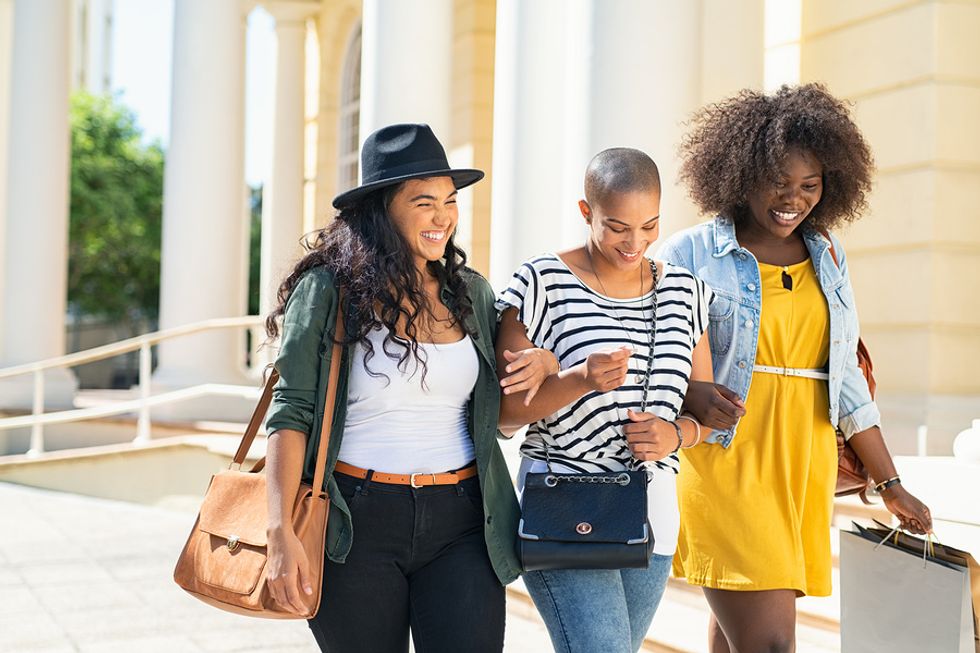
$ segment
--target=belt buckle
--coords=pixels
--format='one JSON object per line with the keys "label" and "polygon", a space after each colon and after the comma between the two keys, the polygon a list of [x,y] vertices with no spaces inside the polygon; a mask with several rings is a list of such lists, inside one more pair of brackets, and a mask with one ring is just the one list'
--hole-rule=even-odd
{"label": "belt buckle", "polygon": [[416,484],[415,478],[418,476],[427,475],[422,473],[412,473],[410,476],[410,486],[415,489],[423,488],[424,486],[420,484]]}

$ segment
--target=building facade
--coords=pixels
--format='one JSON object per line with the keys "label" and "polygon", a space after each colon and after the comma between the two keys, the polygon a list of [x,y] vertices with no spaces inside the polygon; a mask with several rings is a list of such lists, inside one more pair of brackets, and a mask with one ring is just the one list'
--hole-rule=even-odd
{"label": "building facade", "polygon": [[[980,44],[980,4],[966,0],[653,0],[207,0],[175,0],[172,123],[165,184],[161,328],[244,313],[247,278],[244,164],[244,39],[247,14],[259,4],[275,18],[278,45],[272,165],[263,205],[262,304],[267,310],[282,272],[300,255],[300,236],[332,219],[331,197],[357,183],[357,149],[365,134],[388,122],[427,121],[446,145],[452,164],[487,169],[487,180],[462,193],[460,237],[473,265],[500,287],[519,262],[530,255],[580,242],[585,230],[576,208],[583,171],[592,154],[608,146],[627,145],[647,150],[660,163],[665,185],[662,209],[664,234],[701,221],[676,179],[675,149],[692,110],[744,88],[770,88],[782,82],[821,81],[850,102],[878,160],[878,177],[868,216],[840,235],[847,246],[865,337],[874,356],[886,429],[894,450],[915,453],[917,427],[928,427],[928,453],[948,453],[953,435],[980,413],[980,305],[972,278],[980,271],[980,126]],[[0,63],[0,249],[0,367],[58,355],[64,351],[64,243],[57,239],[67,232],[66,178],[51,171],[66,170],[69,51],[53,45],[68,30],[71,0],[0,0]],[[155,380],[163,388],[208,381],[242,382],[243,347],[233,338],[211,336],[163,344]],[[24,270],[45,270],[28,292],[20,281]],[[70,391],[69,379],[52,379],[52,391]],[[6,388],[1,401],[13,404],[17,389]]]}

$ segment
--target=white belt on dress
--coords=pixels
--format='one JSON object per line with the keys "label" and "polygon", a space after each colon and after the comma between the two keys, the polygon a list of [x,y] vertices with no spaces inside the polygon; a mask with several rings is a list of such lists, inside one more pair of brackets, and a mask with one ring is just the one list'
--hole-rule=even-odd
{"label": "white belt on dress", "polygon": [[753,372],[758,372],[795,377],[802,377],[820,380],[829,380],[829,373],[821,369],[791,368],[785,367],[769,366],[756,364],[753,368]]}

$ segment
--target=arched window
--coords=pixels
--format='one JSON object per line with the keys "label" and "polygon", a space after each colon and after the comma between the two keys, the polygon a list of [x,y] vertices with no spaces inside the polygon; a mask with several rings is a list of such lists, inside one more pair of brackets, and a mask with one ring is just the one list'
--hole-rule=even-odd
{"label": "arched window", "polygon": [[340,98],[338,169],[339,167],[338,193],[357,186],[359,170],[359,134],[361,55],[361,31],[359,26],[352,38],[345,55]]}

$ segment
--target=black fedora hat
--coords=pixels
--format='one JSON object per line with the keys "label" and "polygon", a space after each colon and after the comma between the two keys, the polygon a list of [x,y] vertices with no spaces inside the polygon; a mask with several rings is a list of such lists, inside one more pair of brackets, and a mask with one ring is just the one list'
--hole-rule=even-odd
{"label": "black fedora hat", "polygon": [[336,196],[333,201],[333,207],[339,208],[354,201],[375,190],[411,179],[445,176],[451,177],[457,189],[471,185],[484,177],[484,172],[476,169],[454,169],[450,167],[444,149],[427,124],[396,124],[381,128],[368,136],[363,145],[361,153],[361,185]]}

